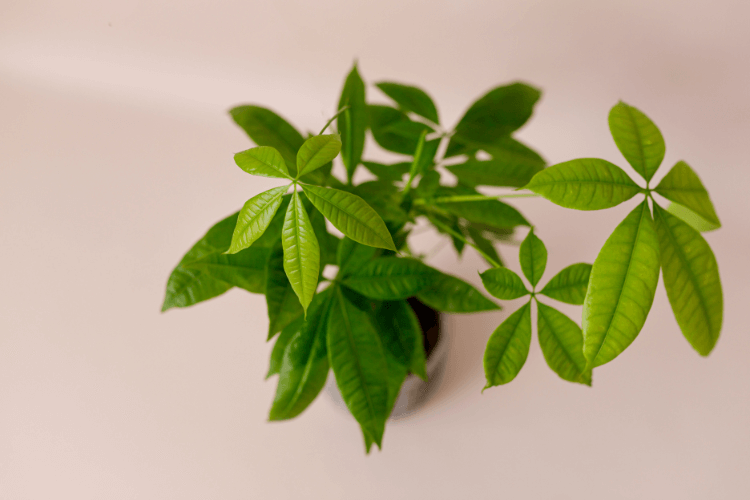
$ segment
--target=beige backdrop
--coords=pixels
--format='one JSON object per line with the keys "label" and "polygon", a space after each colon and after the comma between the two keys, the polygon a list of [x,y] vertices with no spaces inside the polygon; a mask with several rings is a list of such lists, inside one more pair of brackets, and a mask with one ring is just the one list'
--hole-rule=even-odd
{"label": "beige backdrop", "polygon": [[[750,10],[746,1],[567,0],[563,1],[251,1],[4,1],[0,7],[0,481],[1,499],[235,499],[258,498],[393,499],[416,498],[642,499],[750,499],[750,340],[747,323],[750,243],[748,149],[750,133]],[[595,371],[593,389],[563,383],[547,367],[535,341],[524,370],[512,384],[481,393],[483,344],[506,312],[448,319],[451,341],[447,380],[423,412],[387,427],[384,451],[365,458],[357,424],[323,395],[298,420],[279,424],[265,422],[276,384],[263,381],[270,346],[263,341],[266,324],[264,299],[238,291],[191,309],[159,313],[166,277],[182,254],[210,225],[274,182],[251,178],[232,165],[232,154],[250,143],[225,115],[230,106],[247,101],[269,105],[306,130],[317,130],[334,111],[343,77],[356,57],[367,82],[389,79],[422,85],[436,98],[445,123],[454,123],[470,101],[495,84],[522,78],[546,91],[533,120],[520,134],[552,163],[582,156],[597,156],[625,164],[607,133],[607,109],[620,98],[642,108],[660,125],[668,144],[665,168],[682,158],[692,163],[710,190],[725,228],[707,236],[719,260],[725,293],[725,326],[714,354],[702,360],[682,338],[660,284],[652,314],[637,341],[616,361]],[[547,277],[573,262],[592,261],[609,232],[635,202],[598,214],[567,211],[540,199],[524,199],[516,203],[535,223],[550,252]],[[460,262],[447,246],[431,262],[478,284],[477,270],[486,267],[470,250]],[[503,253],[517,271],[515,249]]]}

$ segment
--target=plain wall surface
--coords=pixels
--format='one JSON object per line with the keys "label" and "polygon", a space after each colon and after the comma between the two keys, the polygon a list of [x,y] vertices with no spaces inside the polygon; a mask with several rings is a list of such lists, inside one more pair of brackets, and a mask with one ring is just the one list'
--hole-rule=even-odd
{"label": "plain wall surface", "polygon": [[[738,1],[562,1],[198,2],[80,0],[75,2],[7,1],[0,6],[0,404],[0,499],[186,499],[307,498],[750,499],[750,340],[746,318],[749,284],[750,3]],[[184,252],[212,224],[276,181],[249,177],[234,165],[231,155],[251,145],[225,112],[236,103],[256,103],[275,109],[302,130],[318,130],[335,109],[343,79],[355,58],[367,83],[390,80],[423,86],[436,100],[443,123],[450,128],[474,99],[495,85],[521,79],[544,89],[534,116],[518,135],[554,163],[578,157],[601,157],[627,168],[607,130],[607,112],[620,99],[641,108],[661,127],[668,149],[656,181],[680,158],[692,165],[708,188],[724,228],[705,234],[717,257],[724,287],[724,326],[717,348],[702,359],[681,336],[660,281],[651,315],[636,342],[615,361],[595,370],[593,389],[563,382],[547,367],[535,337],[525,367],[511,384],[485,391],[481,360],[489,333],[522,302],[506,302],[502,312],[447,318],[450,341],[446,379],[421,413],[387,426],[383,451],[366,456],[357,423],[323,394],[301,417],[286,423],[266,423],[276,380],[264,381],[271,345],[264,342],[267,323],[264,297],[237,291],[188,309],[159,313],[167,276]],[[609,233],[637,202],[594,213],[565,210],[540,199],[518,199],[514,204],[532,221],[551,254],[543,283],[568,264],[593,261]],[[460,261],[448,244],[429,263],[480,285],[476,272],[487,267],[470,249]],[[519,271],[516,247],[502,247],[509,268]],[[429,234],[419,241],[428,250],[438,240]],[[388,102],[372,85],[369,100]],[[580,323],[580,307],[563,308]]]}

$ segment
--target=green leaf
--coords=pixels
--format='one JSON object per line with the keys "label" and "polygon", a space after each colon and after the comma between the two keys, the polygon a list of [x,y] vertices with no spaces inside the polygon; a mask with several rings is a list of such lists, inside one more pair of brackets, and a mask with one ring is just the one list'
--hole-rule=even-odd
{"label": "green leaf", "polygon": [[678,203],[670,202],[666,209],[671,214],[681,219],[696,230],[700,232],[709,232],[720,228],[721,226],[707,221],[696,213],[683,205]]}
{"label": "green leaf", "polygon": [[365,85],[358,72],[357,64],[355,64],[345,81],[339,102],[338,109],[348,106],[350,107],[337,117],[337,126],[342,140],[342,160],[345,166],[349,182],[352,178],[355,170],[360,161],[365,142],[365,135],[368,122],[368,116],[365,93]]}
{"label": "green leaf", "polygon": [[[404,113],[392,107],[379,105],[368,105],[368,111],[370,127],[375,140],[383,149],[402,154],[411,156],[415,154],[422,132],[433,132],[432,128],[425,124],[413,121]],[[440,140],[433,140],[425,142],[425,148],[423,152],[423,159],[419,167],[432,162]]]}
{"label": "green leaf", "polygon": [[206,256],[199,260],[186,264],[187,268],[199,270],[213,278],[243,289],[252,293],[265,293],[266,266],[270,250],[262,247],[257,248],[253,247],[232,255],[213,253]]}
{"label": "green leaf", "polygon": [[235,162],[242,170],[253,175],[268,177],[288,179],[291,180],[287,167],[280,153],[275,148],[264,146],[254,148],[240,152],[234,155]]}
{"label": "green leaf", "polygon": [[531,117],[534,106],[542,94],[538,89],[521,83],[515,83],[493,89],[472,104],[455,128],[455,133],[448,146],[445,157],[463,153],[462,141],[485,143],[491,143],[502,137],[510,134],[522,126]]}
{"label": "green leaf", "polygon": [[544,169],[546,163],[537,155],[531,155],[527,153],[509,150],[498,150],[490,160],[480,160],[470,159],[465,163],[446,167],[463,183],[470,186],[484,185],[488,186],[521,187],[526,186],[536,174]]}
{"label": "green leaf", "polygon": [[545,245],[535,234],[532,227],[527,236],[521,244],[519,252],[519,258],[522,270],[525,276],[529,281],[534,288],[543,275],[546,267],[547,259],[547,251]]}
{"label": "green leaf", "polygon": [[[315,235],[320,247],[320,267],[321,269],[327,265],[335,265],[339,242],[339,238],[329,233],[325,223],[325,217],[316,209],[310,205],[309,208],[310,212],[310,221],[314,231]],[[309,203],[304,203],[306,210]]]}
{"label": "green leaf", "polygon": [[430,199],[433,197],[440,185],[440,175],[436,170],[431,170],[423,174],[417,187],[416,190],[419,196],[424,199]]}
{"label": "green leaf", "polygon": [[[469,224],[467,228],[467,232],[474,243],[483,253],[487,255],[497,263],[503,266],[503,262],[499,254],[491,241],[490,241],[483,235],[482,230],[478,228],[475,224]],[[493,266],[495,265],[492,261],[487,261],[489,265]]]}
{"label": "green leaf", "polygon": [[332,294],[328,289],[316,296],[310,305],[310,310],[307,318],[302,327],[290,341],[284,352],[275,399],[270,410],[269,421],[295,418],[315,399],[324,386],[329,369],[327,350],[327,324]]}
{"label": "green leaf", "polygon": [[389,182],[399,182],[403,180],[403,176],[409,172],[411,165],[409,162],[403,162],[389,165],[373,162],[363,161],[362,163],[370,172],[381,180]]}
{"label": "green leaf", "polygon": [[426,118],[436,124],[440,123],[439,122],[437,110],[433,101],[426,92],[416,87],[389,82],[381,82],[375,85],[399,105],[403,110],[411,112]]}
{"label": "green leaf", "polygon": [[374,247],[359,244],[347,237],[344,237],[339,246],[337,256],[337,261],[339,268],[339,277],[345,277],[353,272],[357,271],[366,263],[375,257],[379,250]]}
{"label": "green leaf", "polygon": [[417,317],[410,305],[404,300],[397,301],[386,301],[379,304],[374,315],[376,325],[386,352],[394,357],[397,361],[423,380],[427,381],[424,346],[421,326]]}
{"label": "green leaf", "polygon": [[296,155],[304,140],[302,136],[296,129],[280,116],[268,109],[258,106],[246,105],[233,108],[230,112],[233,119],[248,135],[258,146],[268,146],[277,149],[285,161],[292,176],[296,175]]}
{"label": "green leaf", "polygon": [[298,298],[293,290],[284,270],[284,256],[281,241],[271,252],[266,269],[266,298],[269,323],[268,340],[292,322],[303,314],[303,310]]}
{"label": "green leaf", "polygon": [[213,278],[206,273],[198,269],[190,269],[187,265],[206,257],[224,252],[230,245],[233,229],[236,224],[238,214],[236,213],[217,223],[197,242],[190,249],[183,257],[171,274],[167,282],[165,299],[162,308],[162,312],[174,307],[187,307],[220,295],[232,288],[231,284]]}
{"label": "green leaf", "polygon": [[509,383],[517,376],[526,361],[530,347],[531,335],[531,308],[529,302],[511,315],[493,332],[488,341],[483,360],[485,374],[487,382],[485,389],[495,386]]}
{"label": "green leaf", "polygon": [[[528,222],[518,210],[511,206],[497,200],[479,200],[475,201],[442,201],[435,203],[435,206],[454,215],[475,223],[501,228],[510,228],[521,225],[529,226]],[[455,188],[449,188],[441,187],[438,193],[439,197],[478,194],[475,190],[459,186]]]}
{"label": "green leaf", "polygon": [[572,320],[558,310],[537,301],[538,318],[537,323],[539,342],[546,361],[549,367],[563,379],[567,381],[581,383],[590,386],[592,381],[592,371],[586,367],[587,363],[583,353],[583,335],[580,327]]}
{"label": "green leaf", "polygon": [[286,214],[282,234],[282,242],[284,253],[284,269],[294,292],[298,297],[305,313],[316,291],[319,276],[320,262],[320,248],[308,215],[304,208],[297,192],[294,192]]}
{"label": "green leaf", "polygon": [[706,356],[712,351],[720,334],[723,318],[723,296],[716,258],[708,244],[698,232],[654,203],[654,208],[656,228],[659,239],[661,265],[668,297],[677,321],[683,334],[690,343],[701,355]]}
{"label": "green leaf", "polygon": [[270,358],[269,369],[266,376],[267,379],[276,374],[280,373],[283,361],[284,353],[291,340],[299,333],[305,323],[301,315],[291,323],[282,329],[281,333],[277,339],[272,350]]}
{"label": "green leaf", "polygon": [[363,312],[346,299],[337,286],[334,291],[335,295],[328,323],[327,344],[330,364],[333,369],[338,387],[349,410],[362,427],[364,433],[368,434],[379,447],[381,446],[388,401],[388,381],[387,362],[382,345],[367,313]]}
{"label": "green leaf", "polygon": [[409,370],[391,355],[389,351],[386,351],[388,386],[388,396],[387,407],[385,415],[386,420],[391,415],[402,385],[405,380]]}
{"label": "green leaf", "polygon": [[392,184],[385,181],[368,181],[355,186],[346,191],[361,197],[384,221],[391,221],[401,223],[406,221],[407,215],[399,205],[400,199],[400,191]]}
{"label": "green leaf", "polygon": [[609,114],[609,125],[611,133],[618,148],[628,162],[646,181],[650,181],[665,156],[665,144],[661,133],[654,123],[644,114],[634,107],[621,101],[612,108]]}
{"label": "green leaf", "polygon": [[499,299],[504,300],[511,300],[522,297],[529,294],[520,277],[514,272],[506,268],[492,268],[480,274],[484,287],[490,294]]}
{"label": "green leaf", "polygon": [[657,193],[674,202],[682,205],[693,211],[709,222],[719,227],[721,224],[716,213],[707,191],[697,175],[684,161],[680,161],[672,168],[655,189]]}
{"label": "green leaf", "polygon": [[334,189],[308,185],[304,185],[303,190],[315,207],[338,229],[345,235],[357,242],[367,245],[396,251],[392,238],[380,216],[361,198],[353,194]]}
{"label": "green leaf", "polygon": [[614,207],[638,194],[641,190],[622,169],[605,160],[593,158],[583,158],[560,163],[547,168],[538,173],[525,188],[537,193],[554,203],[563,207],[580,210],[597,210]]}
{"label": "green leaf", "polygon": [[659,240],[645,199],[617,227],[606,241],[593,265],[583,310],[584,354],[590,367],[600,366],[614,359],[634,340],[642,328],[652,305],[659,274]]}
{"label": "green leaf", "polygon": [[417,298],[426,305],[438,311],[453,313],[470,313],[494,310],[500,310],[499,306],[480,293],[475,287],[456,277],[435,271],[436,275],[431,285],[417,294]]}
{"label": "green leaf", "polygon": [[288,186],[281,186],[261,193],[252,198],[245,203],[239,214],[237,224],[233,232],[232,241],[227,253],[234,254],[252,245],[257,239],[261,237],[271,223],[282,202],[284,193],[288,190]]}
{"label": "green leaf", "polygon": [[338,134],[333,134],[329,135],[320,135],[311,137],[304,142],[297,154],[297,178],[309,173],[325,165],[330,162],[338,155],[341,150],[342,145],[341,140]]}
{"label": "green leaf", "polygon": [[583,305],[586,294],[590,276],[592,265],[585,263],[578,263],[567,267],[562,270],[550,280],[547,284],[539,293],[559,301],[575,305]]}
{"label": "green leaf", "polygon": [[394,300],[403,299],[413,296],[431,284],[436,276],[433,269],[419,261],[411,258],[382,257],[369,262],[343,280],[342,284],[369,298],[380,300]]}

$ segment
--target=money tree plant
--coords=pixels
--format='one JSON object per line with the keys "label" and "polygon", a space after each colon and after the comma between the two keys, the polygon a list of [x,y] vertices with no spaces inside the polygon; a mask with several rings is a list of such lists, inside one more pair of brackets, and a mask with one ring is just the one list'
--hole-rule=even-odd
{"label": "money tree plant", "polygon": [[[268,314],[267,340],[275,339],[267,376],[279,376],[269,420],[296,418],[319,394],[331,369],[344,401],[361,428],[368,453],[374,443],[381,448],[385,424],[407,374],[427,379],[423,333],[410,301],[415,300],[444,313],[473,313],[500,309],[500,305],[463,280],[432,267],[409,244],[415,226],[431,228],[450,240],[459,256],[467,246],[477,251],[490,267],[480,277],[488,294],[502,301],[529,296],[529,301],[507,317],[489,337],[484,359],[487,388],[512,382],[526,361],[532,338],[532,308],[536,308],[538,340],[548,366],[563,380],[591,386],[593,369],[614,359],[633,342],[642,329],[653,302],[660,271],[679,328],[696,351],[705,357],[713,350],[721,330],[723,305],[717,261],[701,233],[721,226],[705,187],[690,166],[680,160],[653,188],[650,184],[665,155],[665,144],[658,127],[641,111],[620,101],[609,111],[609,127],[616,145],[646,186],[633,181],[623,169],[603,159],[583,158],[548,166],[539,154],[512,136],[531,116],[541,91],[521,82],[494,88],[474,102],[452,129],[443,128],[434,101],[418,87],[383,81],[375,85],[392,102],[387,105],[370,103],[356,64],[347,77],[334,115],[317,135],[304,136],[279,115],[264,107],[248,104],[231,109],[231,116],[257,146],[233,155],[236,165],[249,174],[278,179],[279,186],[251,196],[240,210],[217,223],[187,252],[169,277],[163,309],[185,307],[216,297],[234,287],[265,296]],[[591,210],[609,209],[638,195],[644,198],[611,233],[593,264],[575,263],[561,270],[537,291],[546,268],[547,250],[529,221],[515,208],[501,199],[537,195],[568,209]],[[497,246],[513,243],[522,228],[529,228],[519,250],[521,268],[529,286],[504,265]],[[384,165],[363,154],[368,130],[378,147],[401,156],[401,161]],[[540,296],[583,307],[581,325],[542,300]],[[477,189],[487,186],[526,190],[491,196]],[[331,168],[338,157],[343,165],[341,177]]]}

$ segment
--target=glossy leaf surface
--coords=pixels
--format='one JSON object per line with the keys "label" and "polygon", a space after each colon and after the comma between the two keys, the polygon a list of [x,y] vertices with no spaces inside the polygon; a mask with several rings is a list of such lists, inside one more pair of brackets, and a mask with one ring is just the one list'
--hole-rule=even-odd
{"label": "glossy leaf surface", "polygon": [[305,311],[309,305],[315,293],[318,281],[320,265],[320,248],[308,215],[302,204],[299,194],[295,192],[287,209],[282,232],[282,244],[284,252],[284,269],[291,285]]}
{"label": "glossy leaf surface", "polygon": [[527,303],[507,318],[490,336],[484,355],[484,369],[487,382],[485,388],[509,383],[515,378],[523,366],[527,358],[531,340],[531,305]]}
{"label": "glossy leaf surface", "polygon": [[332,224],[349,238],[362,244],[396,251],[392,238],[381,217],[360,197],[344,191],[316,186],[303,185],[304,192],[313,204]]}
{"label": "glossy leaf surface", "polygon": [[707,191],[697,175],[684,161],[679,161],[670,171],[654,190],[659,194],[672,201],[688,208],[709,222],[717,226],[721,225]]}
{"label": "glossy leaf surface", "polygon": [[233,234],[231,243],[227,253],[234,254],[250,246],[262,236],[272,221],[282,202],[284,193],[288,190],[288,186],[281,186],[261,193],[247,201],[239,213],[238,219]]}
{"label": "glossy leaf surface", "polygon": [[320,135],[311,137],[304,142],[297,154],[297,163],[298,177],[308,174],[332,161],[341,151],[342,143],[338,134],[333,134],[329,135]]}
{"label": "glossy leaf surface", "polygon": [[631,198],[642,190],[622,169],[605,160],[593,158],[583,158],[561,163],[547,168],[537,174],[525,188],[537,193],[556,204],[566,208],[582,210],[598,210],[613,207]]}
{"label": "glossy leaf surface", "polygon": [[284,270],[284,256],[281,241],[271,252],[266,269],[266,299],[269,322],[268,340],[269,340],[293,321],[303,315],[303,310],[298,298],[291,286]]}
{"label": "glossy leaf surface", "polygon": [[415,295],[432,283],[437,276],[432,268],[415,259],[410,258],[382,257],[370,261],[354,273],[345,278],[342,283],[346,286],[369,298],[380,300],[394,300],[405,299]]}
{"label": "glossy leaf surface", "polygon": [[542,241],[535,235],[532,228],[520,246],[519,254],[519,258],[522,270],[525,276],[529,281],[534,288],[544,274],[548,257],[546,248]]}
{"label": "glossy leaf surface", "polygon": [[405,300],[387,301],[380,303],[374,314],[376,325],[385,349],[391,355],[402,365],[406,367],[413,373],[426,381],[427,379],[423,341],[423,336],[419,321],[414,311]]}
{"label": "glossy leaf surface", "polygon": [[291,179],[286,164],[280,153],[274,148],[265,146],[261,146],[237,153],[234,156],[235,163],[244,171],[253,175],[276,178]]}
{"label": "glossy leaf surface", "polygon": [[234,107],[230,112],[233,119],[248,135],[257,146],[268,146],[278,150],[286,163],[292,176],[296,175],[296,154],[304,141],[302,135],[284,119],[272,111],[262,107],[250,105]]}
{"label": "glossy leaf surface", "polygon": [[411,112],[426,118],[436,124],[440,122],[435,104],[428,94],[421,89],[416,87],[390,82],[381,82],[375,85],[400,106],[403,110]]}
{"label": "glossy leaf surface", "polygon": [[654,214],[660,249],[660,259],[663,272],[665,288],[676,319],[685,337],[701,355],[706,356],[712,351],[719,337],[723,320],[723,293],[716,259],[711,249],[700,233],[681,220],[655,205]]}
{"label": "glossy leaf surface", "polygon": [[494,268],[481,273],[481,278],[484,286],[491,295],[501,300],[512,300],[529,294],[521,278],[514,272],[506,268]]}
{"label": "glossy leaf surface", "polygon": [[583,305],[589,281],[592,264],[578,263],[567,267],[562,270],[550,280],[547,284],[539,293],[543,294],[549,297],[562,302],[575,305]]}
{"label": "glossy leaf surface", "polygon": [[355,64],[345,81],[338,105],[338,109],[348,106],[350,107],[337,117],[337,127],[341,136],[342,146],[342,160],[347,172],[348,179],[351,179],[357,166],[360,162],[365,142],[365,136],[368,120],[365,85]]}
{"label": "glossy leaf surface", "polygon": [[498,305],[487,298],[472,285],[458,278],[435,270],[437,274],[432,284],[418,293],[417,297],[420,301],[438,311],[454,313],[471,313],[501,309]]}
{"label": "glossy leaf surface", "polygon": [[546,361],[549,367],[563,379],[567,381],[581,383],[590,386],[592,381],[592,370],[587,368],[587,363],[583,353],[583,337],[581,329],[576,323],[567,316],[556,309],[537,301],[537,323],[539,342]]}
{"label": "glossy leaf surface", "polygon": [[583,311],[584,354],[591,368],[610,362],[632,343],[642,328],[652,305],[659,274],[659,241],[647,204],[645,200],[629,214],[617,227],[602,248],[593,265]]}
{"label": "glossy leaf surface", "polygon": [[637,109],[623,102],[619,102],[610,111],[608,120],[611,133],[618,148],[628,162],[646,181],[650,181],[665,156],[665,144],[661,133],[654,123],[643,113]]}

